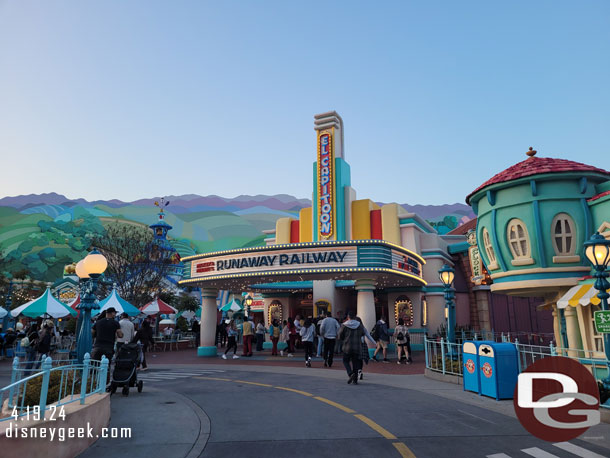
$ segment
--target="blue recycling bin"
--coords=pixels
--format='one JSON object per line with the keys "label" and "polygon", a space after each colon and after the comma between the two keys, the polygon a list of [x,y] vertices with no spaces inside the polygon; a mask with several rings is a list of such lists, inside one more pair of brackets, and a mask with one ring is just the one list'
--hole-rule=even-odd
{"label": "blue recycling bin", "polygon": [[504,399],[512,399],[519,372],[518,352],[514,343],[503,343],[487,342],[478,346],[478,360],[480,376],[480,394],[494,398],[497,400]]}
{"label": "blue recycling bin", "polygon": [[471,391],[480,394],[480,376],[478,356],[478,348],[483,344],[490,344],[490,341],[465,341],[462,348],[463,358],[463,389],[466,391]]}

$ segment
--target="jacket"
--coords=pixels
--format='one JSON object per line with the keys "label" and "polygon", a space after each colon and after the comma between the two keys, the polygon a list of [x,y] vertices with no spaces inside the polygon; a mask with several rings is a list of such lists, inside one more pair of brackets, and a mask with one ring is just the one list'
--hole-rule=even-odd
{"label": "jacket", "polygon": [[336,339],[340,326],[337,320],[331,317],[328,317],[321,321],[320,330],[320,335],[325,338],[330,339]]}
{"label": "jacket", "polygon": [[341,326],[339,333],[339,339],[342,341],[344,354],[354,354],[359,355],[361,351],[362,338],[365,334],[362,324],[356,320],[348,320]]}
{"label": "jacket", "polygon": [[390,339],[387,322],[386,323],[381,320],[379,320],[376,324],[378,331],[378,336],[379,340],[382,340],[388,342]]}
{"label": "jacket", "polygon": [[315,325],[312,324],[308,327],[304,327],[306,326],[301,327],[300,332],[300,336],[301,334],[302,341],[306,341],[313,342],[315,334]]}
{"label": "jacket", "polygon": [[252,322],[248,321],[244,321],[243,324],[243,335],[245,336],[249,335],[253,335],[253,326]]}

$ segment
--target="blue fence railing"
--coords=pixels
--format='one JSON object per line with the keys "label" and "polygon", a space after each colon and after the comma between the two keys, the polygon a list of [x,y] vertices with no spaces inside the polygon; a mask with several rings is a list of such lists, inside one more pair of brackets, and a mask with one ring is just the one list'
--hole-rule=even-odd
{"label": "blue fence railing", "polygon": [[10,385],[0,389],[0,406],[4,406],[4,411],[0,413],[0,422],[13,419],[17,416],[29,415],[33,412],[44,418],[44,413],[52,406],[56,407],[75,402],[85,403],[87,397],[96,394],[105,392],[109,361],[103,356],[101,361],[91,360],[89,354],[86,354],[82,363],[59,361],[60,364],[53,367],[53,360],[49,357],[45,358],[40,369],[27,368],[28,362],[20,361],[18,357],[14,358]]}
{"label": "blue fence railing", "polygon": [[[601,381],[607,378],[609,374],[608,365],[610,361],[601,355],[601,352],[555,347],[552,342],[548,345],[531,345],[520,343],[517,338],[511,343],[506,336],[500,341],[514,344],[518,350],[519,366],[520,371],[524,371],[531,364],[540,359],[551,356],[562,356],[574,359],[587,367],[591,372],[596,380]],[[462,343],[450,343],[442,338],[438,340],[430,339],[426,337],[424,341],[426,368],[439,373],[463,377],[463,368]],[[610,408],[609,406],[601,405],[605,408]]]}

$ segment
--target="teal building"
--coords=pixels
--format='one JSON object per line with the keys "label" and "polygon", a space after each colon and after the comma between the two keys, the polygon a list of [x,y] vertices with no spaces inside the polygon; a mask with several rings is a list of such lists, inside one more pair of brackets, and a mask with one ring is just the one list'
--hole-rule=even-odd
{"label": "teal building", "polygon": [[513,295],[544,297],[546,307],[553,308],[555,339],[559,347],[603,352],[603,339],[596,335],[592,322],[592,311],[598,306],[590,278],[591,268],[584,254],[583,243],[597,231],[610,239],[610,172],[596,167],[568,160],[536,156],[536,151],[530,148],[527,159],[514,165],[492,177],[467,196],[466,200],[477,216],[476,234],[481,256],[493,282],[491,292]]}

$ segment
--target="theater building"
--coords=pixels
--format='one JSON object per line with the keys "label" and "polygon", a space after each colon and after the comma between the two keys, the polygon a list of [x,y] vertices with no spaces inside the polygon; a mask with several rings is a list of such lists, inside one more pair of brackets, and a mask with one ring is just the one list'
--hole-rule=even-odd
{"label": "theater building", "polygon": [[[181,285],[199,287],[202,292],[201,343],[197,353],[202,356],[215,356],[216,300],[220,288],[238,294],[245,292],[262,294],[262,310],[266,326],[273,317],[284,319],[297,315],[316,316],[324,309],[340,317],[348,310],[355,311],[369,330],[381,315],[388,317],[390,329],[395,327],[397,318],[403,317],[411,329],[412,337],[427,331],[434,333],[445,321],[443,289],[437,273],[444,263],[453,264],[449,246],[466,242],[465,234],[441,235],[418,215],[408,212],[396,203],[380,205],[367,198],[358,199],[351,182],[350,167],[346,160],[343,138],[343,121],[335,111],[314,116],[314,127],[316,134],[316,159],[313,165],[313,206],[300,210],[298,218],[282,218],[277,221],[275,230],[267,231],[266,246],[207,253],[183,258],[185,266]],[[458,298],[457,305],[458,324],[461,316],[469,316],[468,297]],[[301,179],[310,180],[309,172],[304,172]]]}

